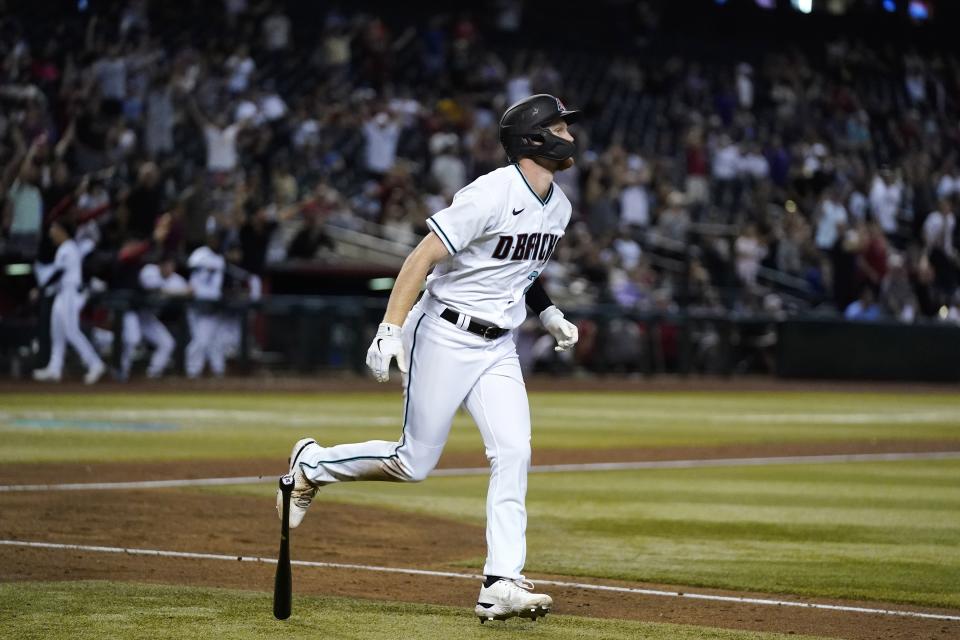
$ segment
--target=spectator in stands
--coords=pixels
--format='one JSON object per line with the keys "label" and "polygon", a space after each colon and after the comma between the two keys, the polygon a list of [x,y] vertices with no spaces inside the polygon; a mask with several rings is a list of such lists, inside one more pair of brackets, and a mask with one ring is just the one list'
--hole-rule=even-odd
{"label": "spectator in stands", "polygon": [[860,180],[857,180],[849,187],[846,199],[846,207],[851,222],[858,223],[866,221],[869,210],[869,201],[866,194],[866,190]]}
{"label": "spectator in stands", "polygon": [[262,21],[262,32],[264,43],[266,50],[272,53],[276,53],[284,51],[291,47],[291,20],[283,11],[281,7],[277,4],[266,18]]}
{"label": "spectator in stands", "polygon": [[864,286],[861,290],[860,297],[848,305],[844,311],[844,317],[849,320],[870,321],[876,321],[882,319],[882,307],[876,302],[873,288],[869,286]]}
{"label": "spectator in stands", "polygon": [[380,110],[365,121],[362,128],[365,141],[365,167],[371,176],[376,179],[383,177],[396,163],[397,147],[400,135],[400,124],[388,110]]}
{"label": "spectator in stands", "polygon": [[206,168],[211,177],[218,180],[232,181],[233,175],[239,164],[238,143],[238,138],[241,132],[247,124],[247,120],[243,120],[230,124],[226,116],[221,111],[211,120],[205,117],[195,102],[191,100],[189,109],[190,113],[198,127],[202,130],[206,148]]}
{"label": "spectator in stands", "polygon": [[791,275],[802,276],[807,261],[806,257],[811,251],[812,238],[809,224],[794,207],[785,211],[783,220],[777,231],[776,262],[776,268]]}
{"label": "spectator in stands", "polygon": [[629,231],[636,235],[643,233],[650,225],[650,198],[647,188],[649,180],[649,173],[643,165],[639,168],[626,171],[624,177],[624,185],[620,192],[619,205],[619,227]]}
{"label": "spectator in stands", "polygon": [[743,285],[751,289],[756,287],[758,275],[761,263],[767,252],[766,244],[759,234],[756,225],[752,222],[746,224],[743,231],[737,238],[735,242],[735,250],[736,256],[735,265],[737,277]]}
{"label": "spectator in stands", "polygon": [[677,191],[671,191],[666,199],[666,205],[658,216],[655,228],[658,241],[669,251],[674,254],[685,253],[684,248],[687,242],[691,221],[684,195]]}
{"label": "spectator in stands", "polygon": [[883,167],[874,178],[870,191],[869,198],[871,214],[888,236],[896,235],[898,231],[898,218],[903,196],[903,184],[890,167]]}
{"label": "spectator in stands", "polygon": [[951,200],[943,197],[938,204],[938,208],[927,216],[923,226],[924,250],[935,272],[935,286],[940,292],[943,299],[950,299],[957,286],[959,262],[955,243],[956,225],[956,219]]}
{"label": "spectator in stands", "polygon": [[152,234],[158,218],[164,211],[163,191],[159,169],[154,162],[145,162],[138,170],[136,183],[124,200],[124,214],[126,218],[126,228],[132,238],[137,239],[149,238]]}
{"label": "spectator in stands", "polygon": [[460,156],[459,145],[459,137],[453,132],[438,132],[431,136],[429,144],[430,152],[433,157],[430,168],[430,175],[440,187],[442,192],[448,201],[452,201],[453,195],[467,184],[466,175],[466,166]]}
{"label": "spectator in stands", "polygon": [[889,245],[883,230],[877,222],[873,221],[865,225],[866,231],[857,265],[859,278],[859,282],[873,288],[874,292],[878,291],[885,277],[888,266],[889,256]]}
{"label": "spectator in stands", "polygon": [[831,252],[832,287],[837,310],[845,310],[851,302],[857,298],[857,269],[866,236],[865,225],[861,224],[845,230]]}
{"label": "spectator in stands", "polygon": [[709,186],[707,162],[707,151],[704,145],[702,128],[694,125],[688,132],[686,138],[685,156],[686,164],[686,180],[685,187],[687,200],[695,207],[706,204],[709,198]]}
{"label": "spectator in stands", "polygon": [[149,157],[157,158],[170,154],[174,149],[174,131],[176,115],[173,88],[168,77],[163,74],[157,74],[152,80],[146,100],[146,120],[144,142],[144,147]]}
{"label": "spectator in stands", "polygon": [[119,104],[127,97],[127,66],[122,43],[112,43],[108,48],[106,53],[94,63],[91,70],[98,83],[99,91],[104,100],[111,102],[116,106],[111,107],[119,110]]}
{"label": "spectator in stands", "polygon": [[751,187],[761,184],[769,177],[769,165],[768,161],[761,151],[759,144],[755,143],[749,143],[745,145],[743,154],[740,158],[738,171],[744,182]]}
{"label": "spectator in stands", "polygon": [[319,249],[324,248],[332,250],[336,247],[333,241],[324,229],[316,206],[303,210],[303,224],[290,244],[287,250],[287,258],[293,260],[311,260],[315,258]]}
{"label": "spectator in stands", "polygon": [[725,210],[730,211],[735,211],[739,203],[739,185],[738,180],[740,164],[740,151],[738,145],[732,140],[728,134],[722,134],[719,138],[712,156],[712,177],[714,181],[714,202]]}
{"label": "spectator in stands", "polygon": [[754,100],[753,69],[751,65],[747,63],[739,63],[736,68],[736,83],[738,106],[742,109],[749,110],[753,108]]}
{"label": "spectator in stands", "polygon": [[[226,70],[229,76],[227,82],[227,87],[230,92],[237,95],[243,94],[248,90],[251,79],[256,70],[256,65],[250,54],[249,49],[246,43],[241,43],[227,59],[225,63]],[[265,21],[264,30],[268,28]],[[282,45],[281,49],[286,47]]]}
{"label": "spectator in stands", "polygon": [[33,141],[22,159],[14,157],[8,165],[0,184],[7,195],[6,205],[3,214],[3,231],[6,236],[7,250],[25,259],[32,259],[36,254],[40,238],[43,213],[42,206],[42,195],[38,186],[40,177],[35,161],[40,147],[46,143],[46,136],[40,136]]}
{"label": "spectator in stands", "polygon": [[888,260],[888,268],[880,287],[880,298],[887,313],[891,317],[907,323],[913,322],[917,312],[918,302],[905,267],[905,260],[900,254],[890,253]]}
{"label": "spectator in stands", "polygon": [[940,200],[960,197],[960,168],[955,161],[951,161],[943,171],[937,183],[936,190],[936,195]]}
{"label": "spectator in stands", "polygon": [[242,256],[240,266],[246,271],[256,275],[263,275],[267,259],[267,254],[273,234],[280,227],[275,215],[271,217],[271,207],[263,206],[258,208],[253,212],[245,215],[244,220],[239,230],[239,242]]}

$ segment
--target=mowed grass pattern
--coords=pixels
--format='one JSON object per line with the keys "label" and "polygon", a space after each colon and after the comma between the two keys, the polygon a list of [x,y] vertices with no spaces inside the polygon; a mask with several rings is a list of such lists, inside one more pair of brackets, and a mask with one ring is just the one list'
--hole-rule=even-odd
{"label": "mowed grass pattern", "polygon": [[[866,463],[551,474],[530,476],[528,496],[529,517],[527,571],[763,592],[885,601],[960,608],[960,461],[926,461],[922,462]],[[482,523],[484,517],[485,477],[435,478],[414,486],[371,483],[344,484],[323,489],[319,500],[373,505],[404,511],[413,511]],[[480,557],[465,559],[460,566],[473,569],[483,564]],[[216,490],[267,493],[263,486]]]}
{"label": "mowed grass pattern", "polygon": [[[291,443],[306,434],[326,443],[399,438],[402,418],[402,396],[398,390],[373,394],[304,395],[284,394],[11,394],[0,396],[0,462],[146,460],[287,456]],[[916,395],[821,393],[609,393],[531,393],[535,447],[566,449],[615,449],[631,447],[717,445],[721,444],[893,439],[960,439],[960,395],[940,394]],[[452,451],[483,451],[480,438],[469,416],[462,412],[455,420],[448,447]],[[171,431],[123,430],[123,426],[139,423],[170,425]],[[119,431],[96,431],[97,421],[109,428],[122,427]],[[63,446],[63,435],[69,435],[69,447]],[[83,421],[72,429],[69,421]]]}
{"label": "mowed grass pattern", "polygon": [[519,619],[481,626],[466,608],[460,608],[334,598],[296,597],[293,616],[284,622],[273,619],[269,594],[226,590],[94,582],[36,584],[0,585],[0,618],[5,637],[21,640],[80,639],[209,640],[214,637],[235,640],[289,640],[293,638],[334,638],[338,640],[394,640],[411,637],[420,640],[488,640],[492,638],[514,638],[554,640],[618,640],[626,638],[662,640],[818,640],[810,636],[787,635],[564,616],[549,616],[545,621],[534,623]]}

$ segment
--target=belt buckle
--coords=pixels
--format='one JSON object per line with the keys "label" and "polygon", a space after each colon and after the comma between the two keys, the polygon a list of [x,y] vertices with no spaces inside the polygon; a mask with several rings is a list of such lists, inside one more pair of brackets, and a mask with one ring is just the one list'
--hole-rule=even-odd
{"label": "belt buckle", "polygon": [[488,326],[484,328],[482,336],[486,339],[492,340],[499,337],[499,327],[492,326]]}

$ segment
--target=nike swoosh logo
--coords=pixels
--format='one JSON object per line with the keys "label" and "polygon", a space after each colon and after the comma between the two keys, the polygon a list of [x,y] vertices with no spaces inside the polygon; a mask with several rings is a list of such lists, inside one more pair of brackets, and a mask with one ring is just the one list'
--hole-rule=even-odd
{"label": "nike swoosh logo", "polygon": [[377,350],[380,351],[380,344],[382,340],[382,338],[378,339],[377,340]]}
{"label": "nike swoosh logo", "polygon": [[515,210],[517,209],[512,210],[512,215],[516,216],[523,212],[525,209],[524,207],[523,209]]}

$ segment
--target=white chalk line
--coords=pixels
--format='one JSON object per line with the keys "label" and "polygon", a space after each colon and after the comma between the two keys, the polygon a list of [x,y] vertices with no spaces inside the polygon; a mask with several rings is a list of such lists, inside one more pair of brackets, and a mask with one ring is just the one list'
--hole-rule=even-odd
{"label": "white chalk line", "polygon": [[[554,473],[664,469],[679,469],[748,466],[788,465],[833,463],[960,459],[960,451],[935,452],[844,454],[707,459],[672,460],[541,465],[534,465],[529,468],[529,473]],[[126,490],[239,485],[277,482],[278,476],[254,476],[114,482],[0,485],[0,492],[18,492],[60,490]],[[489,468],[485,467],[467,468],[445,468],[432,470],[430,477],[463,477],[489,474]]]}
{"label": "white chalk line", "polygon": [[[834,611],[949,621],[960,621],[960,616],[893,609],[888,609],[796,601],[707,594],[561,581],[544,579],[536,582],[541,584],[592,591],[599,591],[733,603],[804,608]],[[81,551],[159,557],[277,564],[277,559],[261,557],[114,547],[11,540],[0,540],[0,545],[47,549]],[[297,566],[364,571],[474,580],[483,580],[481,575],[419,569],[355,564],[292,560],[291,564]]]}

